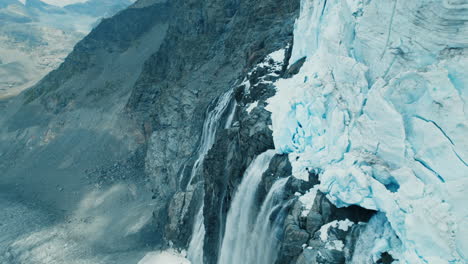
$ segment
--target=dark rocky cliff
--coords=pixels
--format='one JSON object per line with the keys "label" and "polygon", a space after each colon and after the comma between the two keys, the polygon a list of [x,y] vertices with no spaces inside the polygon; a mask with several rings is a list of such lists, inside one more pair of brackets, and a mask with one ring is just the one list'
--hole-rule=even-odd
{"label": "dark rocky cliff", "polygon": [[[210,1],[201,3],[175,2],[176,10],[189,10],[176,18],[176,22],[169,27],[167,40],[158,52],[147,61],[144,70],[137,83],[127,106],[127,110],[141,126],[147,135],[151,135],[150,148],[147,158],[147,168],[155,180],[155,200],[160,201],[157,215],[164,215],[168,208],[165,202],[172,197],[184,197],[184,202],[176,203],[168,210],[190,214],[185,216],[175,213],[168,214],[176,219],[167,219],[173,228],[165,228],[165,221],[161,217],[159,227],[166,230],[170,239],[181,247],[186,246],[191,232],[195,205],[191,205],[192,210],[184,210],[176,207],[190,204],[193,191],[179,185],[179,175],[186,175],[194,161],[194,153],[198,144],[206,109],[212,101],[226,91],[235,87],[235,83],[241,81],[253,65],[259,62],[268,54],[287,45],[292,39],[293,22],[298,11],[299,2],[267,1],[252,2],[248,1]],[[251,129],[245,124],[241,146],[234,140],[235,132],[220,130],[217,143],[231,149],[225,149],[222,155],[216,155],[214,151],[221,151],[214,147],[213,154],[207,157],[206,166],[220,166],[226,162],[225,157],[232,155],[227,171],[239,177],[250,160],[256,155],[273,146],[271,136],[267,131],[268,116],[265,112],[262,119],[249,119]],[[210,217],[210,211],[218,210],[220,200],[209,201],[215,197],[208,195],[204,197],[210,205],[206,207],[206,225],[210,228],[206,237],[216,241],[208,241],[207,248],[214,247],[218,242],[219,224],[217,216]],[[205,168],[202,176],[196,178],[205,180],[205,191],[210,194],[215,185],[222,182],[223,168]],[[247,150],[249,142],[254,142],[260,146]],[[249,129],[258,135],[265,143],[258,142]],[[210,254],[215,259],[217,254]]]}

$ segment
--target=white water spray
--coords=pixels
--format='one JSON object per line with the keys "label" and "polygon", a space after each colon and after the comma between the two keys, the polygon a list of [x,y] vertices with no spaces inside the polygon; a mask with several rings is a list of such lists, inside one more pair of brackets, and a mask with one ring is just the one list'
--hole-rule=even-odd
{"label": "white water spray", "polygon": [[197,158],[193,166],[190,179],[188,184],[192,186],[194,177],[196,176],[208,152],[214,144],[216,134],[220,119],[228,106],[230,101],[233,90],[229,90],[229,91],[225,93],[219,98],[215,108],[209,111],[203,125],[202,135],[198,150],[197,151]]}
{"label": "white water spray", "polygon": [[[204,122],[201,140],[197,153],[197,159],[192,168],[191,176],[189,182],[189,186],[191,186],[195,177],[199,171],[208,152],[214,144],[216,134],[220,119],[227,108],[232,97],[233,90],[229,90],[219,98],[216,105],[212,110],[208,112],[207,116]],[[203,211],[204,205],[202,195],[202,203],[195,219],[192,234],[192,236],[187,254],[188,258],[192,264],[203,264],[203,252],[205,231]],[[228,121],[229,123],[233,120],[229,121],[230,117],[229,116]]]}
{"label": "white water spray", "polygon": [[233,105],[231,109],[231,111],[229,115],[225,124],[225,129],[231,128],[234,117],[236,110],[237,106],[237,103],[234,99]]}
{"label": "white water spray", "polygon": [[282,225],[285,215],[283,211],[284,205],[284,187],[290,177],[278,180],[274,183],[264,201],[260,212],[256,219],[253,231],[250,237],[247,259],[245,263],[254,264],[268,264],[275,263],[278,254],[280,242],[280,236],[282,235],[283,227]]}
{"label": "white water spray", "polygon": [[228,214],[226,222],[226,228],[218,263],[219,264],[269,264],[273,263],[277,256],[278,241],[276,237],[278,226],[275,225],[281,218],[282,199],[283,189],[287,179],[281,179],[274,184],[267,196],[258,214],[255,206],[257,191],[263,175],[275,153],[275,150],[269,150],[256,158],[246,171],[238,190],[235,195]]}
{"label": "white water spray", "polygon": [[196,216],[193,229],[192,238],[190,242],[189,247],[187,254],[188,258],[192,264],[203,264],[203,251],[205,231],[203,212],[204,205],[202,205]]}

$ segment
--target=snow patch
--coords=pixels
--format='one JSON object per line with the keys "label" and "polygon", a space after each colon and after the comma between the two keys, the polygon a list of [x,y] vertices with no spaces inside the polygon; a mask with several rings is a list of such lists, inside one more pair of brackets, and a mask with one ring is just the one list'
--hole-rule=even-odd
{"label": "snow patch", "polygon": [[[286,49],[280,49],[267,55],[265,59],[260,63],[256,66],[252,72],[257,68],[266,67],[270,67],[274,70],[272,71],[277,71],[281,70],[285,57],[285,55]],[[277,74],[273,73],[269,75],[275,75]]]}
{"label": "snow patch", "polygon": [[39,0],[47,4],[56,6],[63,7],[69,5],[75,4],[88,2],[90,0]]}
{"label": "snow patch", "polygon": [[318,185],[315,186],[303,195],[299,194],[299,201],[302,203],[303,207],[301,214],[302,217],[307,217],[307,216],[312,208],[314,203],[315,199],[318,189]]}
{"label": "snow patch", "polygon": [[343,241],[339,240],[334,240],[326,243],[325,248],[331,250],[343,251],[344,247],[344,245]]}
{"label": "snow patch", "polygon": [[354,222],[353,222],[348,219],[344,219],[346,220],[335,220],[322,226],[319,231],[320,231],[320,239],[324,242],[328,241],[328,232],[330,228],[336,228],[342,230],[346,232],[348,231],[350,227],[354,225]]}
{"label": "snow patch", "polygon": [[183,253],[179,253],[174,250],[166,250],[168,251],[158,252],[151,252],[147,254],[146,255],[143,259],[138,262],[138,264],[190,264],[190,261],[186,259]]}
{"label": "snow patch", "polygon": [[246,109],[246,111],[250,114],[252,110],[258,106],[258,101],[254,101],[256,102],[249,104],[249,105]]}
{"label": "snow patch", "polygon": [[281,63],[284,61],[285,57],[285,49],[280,49],[268,55],[268,57],[272,59],[276,62]]}

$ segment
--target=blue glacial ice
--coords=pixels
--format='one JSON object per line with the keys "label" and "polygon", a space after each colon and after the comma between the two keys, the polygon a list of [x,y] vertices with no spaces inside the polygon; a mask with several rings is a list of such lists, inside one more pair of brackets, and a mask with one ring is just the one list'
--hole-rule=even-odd
{"label": "blue glacial ice", "polygon": [[380,259],[382,252],[387,252],[393,255],[398,255],[398,253],[401,249],[401,243],[391,227],[383,213],[378,213],[373,217],[365,227],[358,240],[356,243],[353,256],[350,263],[369,264],[375,263]]}
{"label": "blue glacial ice", "polygon": [[301,14],[296,23],[291,64],[306,56],[306,61],[297,75],[288,79],[281,79],[276,82],[277,93],[269,102],[268,110],[272,112],[272,126],[276,152],[289,154],[295,177],[305,179],[312,169],[320,174],[320,189],[338,207],[357,205],[384,213],[392,229],[401,241],[398,257],[399,263],[419,264],[466,263],[468,256],[468,196],[465,192],[468,188],[468,121],[467,117],[468,51],[468,0],[301,0]]}

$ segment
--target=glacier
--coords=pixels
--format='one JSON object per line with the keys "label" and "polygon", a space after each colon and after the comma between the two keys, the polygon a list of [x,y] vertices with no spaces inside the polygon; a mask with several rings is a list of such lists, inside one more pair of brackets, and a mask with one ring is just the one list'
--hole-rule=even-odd
{"label": "glacier", "polygon": [[391,227],[384,214],[382,213],[378,213],[372,218],[366,226],[363,232],[356,243],[355,249],[351,263],[356,263],[369,264],[376,263],[381,256],[381,252],[388,252],[392,255],[398,255],[398,251],[401,251],[401,243]]}
{"label": "glacier", "polygon": [[[293,48],[290,65],[306,58],[298,74],[290,78],[276,81],[277,94],[269,100],[268,110],[272,113],[272,127],[276,152],[289,154],[294,176],[307,181],[310,172],[318,173],[320,180],[319,189],[338,207],[356,205],[381,212],[401,243],[392,253],[397,263],[419,264],[466,263],[468,251],[468,196],[464,193],[468,186],[468,131],[467,106],[468,28],[468,0],[423,0],[419,1],[377,0],[302,0],[300,15],[295,24]],[[383,247],[376,254],[389,250]],[[388,226],[380,223],[380,228]],[[388,236],[389,241],[396,237]]]}

